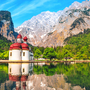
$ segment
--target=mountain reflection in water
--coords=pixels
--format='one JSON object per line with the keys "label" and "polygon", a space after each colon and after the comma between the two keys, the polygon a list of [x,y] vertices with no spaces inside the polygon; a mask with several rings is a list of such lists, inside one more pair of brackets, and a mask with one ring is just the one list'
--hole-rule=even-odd
{"label": "mountain reflection in water", "polygon": [[[27,64],[28,74],[22,73],[23,71],[22,67],[21,70],[21,76],[20,74],[19,78],[15,78],[15,76],[13,79],[13,73],[9,79],[11,80],[7,80],[5,83],[1,84],[0,90],[90,90],[90,63],[84,63],[65,65],[63,63],[59,63],[61,64],[53,65],[54,64],[40,66],[36,65],[33,66],[33,64],[30,68],[30,64]],[[10,77],[10,73],[9,71],[9,75]],[[8,68],[10,69],[9,65]],[[16,79],[17,81],[14,80]]]}

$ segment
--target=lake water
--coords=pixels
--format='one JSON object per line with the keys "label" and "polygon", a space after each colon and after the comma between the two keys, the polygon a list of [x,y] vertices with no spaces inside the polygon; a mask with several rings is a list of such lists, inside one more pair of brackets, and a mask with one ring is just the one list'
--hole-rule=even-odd
{"label": "lake water", "polygon": [[66,65],[62,63],[57,63],[59,64],[54,65],[56,64],[44,65],[45,64],[41,65],[37,64],[39,65],[27,64],[0,64],[0,90],[90,90],[90,63],[86,63],[72,64]]}

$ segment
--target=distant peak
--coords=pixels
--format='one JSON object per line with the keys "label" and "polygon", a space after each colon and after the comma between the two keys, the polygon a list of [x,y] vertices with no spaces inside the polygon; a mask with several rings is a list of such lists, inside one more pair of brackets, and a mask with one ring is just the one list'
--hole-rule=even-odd
{"label": "distant peak", "polygon": [[47,14],[52,14],[54,12],[46,11],[45,12],[41,12],[42,15]]}
{"label": "distant peak", "polygon": [[77,6],[79,5],[82,4],[76,1],[74,3],[73,2],[71,6],[74,6],[72,5]]}
{"label": "distant peak", "polygon": [[70,9],[79,9],[82,5],[82,4],[76,1],[70,5],[69,8]]}

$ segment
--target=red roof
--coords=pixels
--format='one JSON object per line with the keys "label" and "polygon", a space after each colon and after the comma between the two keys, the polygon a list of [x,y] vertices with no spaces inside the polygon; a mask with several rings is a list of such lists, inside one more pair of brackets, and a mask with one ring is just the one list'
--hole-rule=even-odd
{"label": "red roof", "polygon": [[22,43],[15,43],[11,45],[9,50],[16,49],[29,50],[29,48],[28,44],[24,43],[20,44]]}
{"label": "red roof", "polygon": [[20,34],[16,37],[18,38],[22,38],[21,34]]}
{"label": "red roof", "polygon": [[22,39],[25,41],[27,41],[27,37],[26,36]]}
{"label": "red roof", "polygon": [[21,77],[21,81],[27,81],[28,75],[22,75]]}
{"label": "red roof", "polygon": [[13,45],[13,49],[21,49],[21,43],[14,43]]}
{"label": "red roof", "polygon": [[[29,46],[25,43],[15,43],[11,45],[9,50],[16,49],[29,50]],[[27,37],[26,36],[22,39],[25,41],[27,41]],[[20,34],[16,37],[18,38],[22,38],[21,34]]]}
{"label": "red roof", "polygon": [[22,50],[29,50],[29,48],[27,44],[26,43],[22,43],[21,46],[22,46]]}
{"label": "red roof", "polygon": [[13,44],[12,44],[9,49],[10,50],[14,49],[13,48]]}

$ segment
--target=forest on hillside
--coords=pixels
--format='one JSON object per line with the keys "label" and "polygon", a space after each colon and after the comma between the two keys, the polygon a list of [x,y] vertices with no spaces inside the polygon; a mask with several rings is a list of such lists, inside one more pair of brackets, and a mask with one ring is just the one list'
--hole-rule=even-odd
{"label": "forest on hillside", "polygon": [[45,58],[49,58],[50,59],[54,58],[60,60],[67,58],[74,60],[87,60],[88,59],[89,61],[90,57],[90,29],[86,29],[88,30],[84,30],[84,33],[81,33],[77,35],[70,37],[66,38],[64,42],[65,42],[65,46],[61,47],[59,46],[54,48],[50,47],[52,48],[46,47],[48,48],[38,47],[33,47],[32,49],[34,53],[34,55],[37,59],[38,58],[41,56]]}
{"label": "forest on hillside", "polygon": [[[55,61],[55,59],[60,60],[68,59],[77,60],[86,60],[88,59],[89,61],[90,57],[90,38],[89,40],[90,34],[90,29],[86,29],[88,30],[84,30],[84,33],[81,33],[77,35],[70,37],[66,38],[65,41],[65,45],[62,47],[58,46],[58,47],[51,48],[53,47],[50,48],[50,47],[45,48],[41,47],[36,47],[28,45],[30,46],[28,47],[31,47],[31,49],[34,54],[34,59],[35,57],[38,61],[38,58],[44,58],[50,60],[54,59]],[[13,43],[2,36],[0,34],[0,59],[8,59],[8,58],[9,50],[8,52],[10,45]]]}
{"label": "forest on hillside", "polygon": [[6,39],[6,38],[1,35],[0,36],[0,59],[8,59],[9,54],[9,50],[8,52],[10,45],[13,43],[11,41]]}

